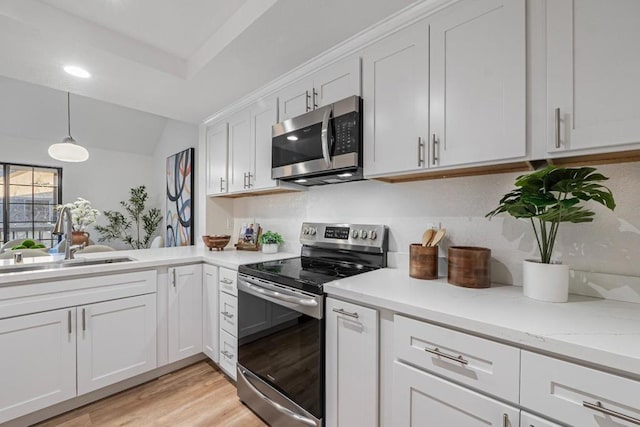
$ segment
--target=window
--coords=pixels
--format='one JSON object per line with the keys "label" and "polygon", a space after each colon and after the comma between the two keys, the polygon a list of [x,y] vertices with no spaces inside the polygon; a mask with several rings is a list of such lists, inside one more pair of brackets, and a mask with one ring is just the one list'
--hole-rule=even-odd
{"label": "window", "polygon": [[0,199],[1,203],[0,220],[2,227],[0,237],[4,243],[16,239],[32,238],[50,247],[58,243],[59,238],[51,233],[57,217],[56,206],[60,203],[61,197],[62,169],[27,165],[0,163]]}

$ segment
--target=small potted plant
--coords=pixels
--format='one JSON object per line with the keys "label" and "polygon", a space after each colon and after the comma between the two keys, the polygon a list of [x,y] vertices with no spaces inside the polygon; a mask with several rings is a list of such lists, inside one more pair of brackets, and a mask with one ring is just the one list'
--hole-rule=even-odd
{"label": "small potted plant", "polygon": [[612,192],[600,183],[608,178],[589,167],[577,168],[559,168],[551,165],[546,168],[517,178],[515,184],[517,188],[503,196],[498,207],[485,216],[492,217],[501,213],[507,213],[516,218],[529,219],[533,228],[541,260],[523,260],[523,291],[525,296],[535,299],[552,302],[565,302],[568,298],[569,266],[553,260],[552,256],[560,223],[565,222],[579,223],[592,222],[595,213],[582,206],[583,202],[593,200],[614,211],[615,203]]}
{"label": "small potted plant", "polygon": [[269,230],[265,232],[260,236],[260,240],[261,248],[263,253],[278,253],[278,248],[280,244],[284,243],[282,235],[276,232],[273,232]]}
{"label": "small potted plant", "polygon": [[89,234],[86,230],[88,226],[96,222],[96,217],[101,213],[96,209],[92,208],[91,202],[83,198],[79,197],[74,202],[61,205],[59,205],[55,208],[60,212],[63,208],[68,207],[71,213],[73,230],[72,232],[73,238],[73,244],[79,244],[83,243],[88,244]]}

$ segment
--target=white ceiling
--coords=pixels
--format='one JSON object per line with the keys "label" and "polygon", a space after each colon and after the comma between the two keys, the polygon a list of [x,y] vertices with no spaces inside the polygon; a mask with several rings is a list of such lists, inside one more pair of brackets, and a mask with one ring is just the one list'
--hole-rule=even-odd
{"label": "white ceiling", "polygon": [[[0,5],[0,74],[9,77],[184,121],[198,123],[209,115],[393,13],[411,4],[413,0],[92,0],[1,0]],[[61,68],[68,64],[83,66],[92,73],[92,78],[83,81],[65,74]]]}

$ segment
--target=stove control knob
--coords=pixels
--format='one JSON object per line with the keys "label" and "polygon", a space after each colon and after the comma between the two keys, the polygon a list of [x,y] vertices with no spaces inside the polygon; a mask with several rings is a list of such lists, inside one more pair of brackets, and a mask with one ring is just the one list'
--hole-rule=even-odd
{"label": "stove control knob", "polygon": [[375,240],[377,238],[377,234],[375,230],[370,230],[369,233],[369,237],[371,240]]}
{"label": "stove control knob", "polygon": [[304,235],[308,235],[310,231],[308,227],[304,227],[303,232]]}
{"label": "stove control knob", "polygon": [[351,235],[352,238],[357,239],[359,234],[358,230],[354,230],[356,229],[352,230]]}
{"label": "stove control knob", "polygon": [[315,236],[317,232],[317,229],[315,228],[310,228],[309,230],[309,234],[313,236]]}
{"label": "stove control knob", "polygon": [[363,229],[364,230],[360,230],[359,236],[361,237],[359,238],[366,239],[368,235],[368,232],[367,231]]}

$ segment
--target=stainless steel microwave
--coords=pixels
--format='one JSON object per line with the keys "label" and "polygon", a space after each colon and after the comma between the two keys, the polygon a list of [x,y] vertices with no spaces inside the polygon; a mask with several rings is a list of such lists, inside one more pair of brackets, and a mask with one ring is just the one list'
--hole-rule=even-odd
{"label": "stainless steel microwave", "polygon": [[293,182],[303,185],[322,185],[363,179],[362,162],[362,99],[358,96],[352,96],[339,101],[277,124],[272,127],[272,178]]}

